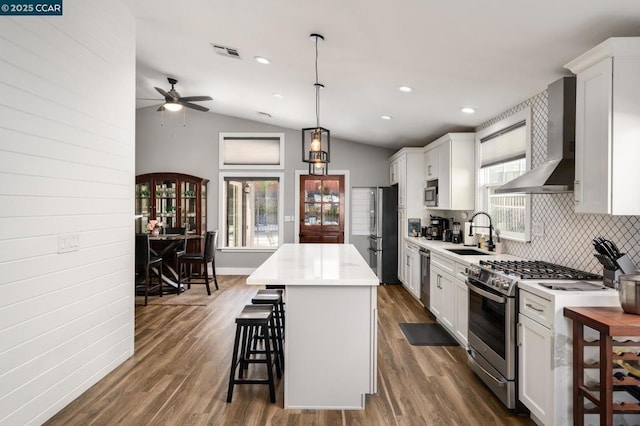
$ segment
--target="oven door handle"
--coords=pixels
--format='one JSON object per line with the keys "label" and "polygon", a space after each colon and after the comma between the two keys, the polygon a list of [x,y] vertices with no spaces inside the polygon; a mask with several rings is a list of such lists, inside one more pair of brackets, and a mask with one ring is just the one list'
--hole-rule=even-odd
{"label": "oven door handle", "polygon": [[501,304],[505,304],[507,300],[503,297],[501,297],[487,291],[483,290],[479,288],[470,282],[468,280],[467,283],[468,289],[488,299]]}
{"label": "oven door handle", "polygon": [[498,386],[503,387],[505,386],[506,382],[505,380],[496,377],[490,373],[484,368],[475,361],[474,356],[472,351],[468,351],[469,353],[468,361],[469,361],[475,366],[481,370],[488,376],[493,380],[495,381]]}

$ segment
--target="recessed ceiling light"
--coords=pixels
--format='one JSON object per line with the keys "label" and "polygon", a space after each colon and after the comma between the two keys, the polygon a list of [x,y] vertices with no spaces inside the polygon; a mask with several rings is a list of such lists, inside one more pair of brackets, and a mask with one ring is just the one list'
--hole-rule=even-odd
{"label": "recessed ceiling light", "polygon": [[254,59],[258,62],[262,64],[269,64],[272,62],[268,59],[263,57],[257,56],[255,56]]}
{"label": "recessed ceiling light", "polygon": [[381,118],[385,120],[391,120],[392,118],[391,116],[387,115],[382,115]]}
{"label": "recessed ceiling light", "polygon": [[476,112],[476,110],[474,108],[470,107],[465,107],[461,108],[461,110],[462,112],[468,114],[472,114]]}
{"label": "recessed ceiling light", "polygon": [[281,99],[285,97],[282,94],[278,93],[272,93],[272,97],[273,96],[276,98]]}
{"label": "recessed ceiling light", "polygon": [[408,86],[401,86],[397,89],[400,91],[406,93],[412,92],[412,88]]}

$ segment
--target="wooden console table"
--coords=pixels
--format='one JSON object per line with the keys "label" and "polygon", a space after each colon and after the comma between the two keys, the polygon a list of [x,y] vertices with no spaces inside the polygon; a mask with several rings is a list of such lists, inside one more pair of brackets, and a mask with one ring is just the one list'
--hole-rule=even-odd
{"label": "wooden console table", "polygon": [[[564,307],[564,316],[573,319],[573,425],[584,426],[584,413],[595,413],[600,415],[600,425],[613,426],[613,413],[640,414],[640,403],[613,403],[613,391],[623,390],[620,386],[632,385],[640,386],[640,380],[627,376],[622,380],[614,379],[612,363],[616,360],[640,360],[640,356],[630,352],[619,355],[613,352],[613,346],[619,347],[628,346],[640,346],[639,342],[628,341],[624,342],[614,341],[613,336],[640,336],[640,315],[626,314],[621,308],[609,307]],[[595,364],[584,364],[584,350],[586,346],[599,346],[600,361]],[[584,372],[585,368],[592,368],[599,369],[599,386],[593,387],[585,385]],[[584,326],[588,326],[600,333],[600,340],[593,342],[584,342]],[[596,405],[596,409],[584,409],[585,398]]]}

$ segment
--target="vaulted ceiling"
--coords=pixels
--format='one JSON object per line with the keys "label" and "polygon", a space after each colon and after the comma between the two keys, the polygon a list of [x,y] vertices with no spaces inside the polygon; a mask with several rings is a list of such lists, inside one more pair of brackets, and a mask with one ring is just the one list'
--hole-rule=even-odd
{"label": "vaulted ceiling", "polygon": [[[529,2],[509,0],[416,0],[394,1],[372,0],[325,0],[313,2],[304,0],[192,0],[180,2],[174,0],[130,1],[137,24],[137,99],[137,108],[163,103],[154,86],[168,90],[167,76],[180,80],[175,89],[183,96],[212,95],[213,101],[198,102],[213,112],[291,128],[315,126],[315,46],[308,36],[316,31],[326,38],[318,46],[319,81],[326,86],[320,93],[320,124],[330,129],[332,136],[386,147],[421,146],[447,132],[470,129],[545,89],[549,83],[569,73],[563,65],[608,38],[616,36],[640,36],[640,7],[637,0],[538,0]],[[218,54],[211,44],[236,49],[239,59]],[[467,106],[477,109],[475,114],[463,114],[461,108]],[[272,61],[267,65],[256,62],[257,55]],[[399,91],[400,85],[412,87],[410,94]],[[207,114],[188,109],[187,114]]]}

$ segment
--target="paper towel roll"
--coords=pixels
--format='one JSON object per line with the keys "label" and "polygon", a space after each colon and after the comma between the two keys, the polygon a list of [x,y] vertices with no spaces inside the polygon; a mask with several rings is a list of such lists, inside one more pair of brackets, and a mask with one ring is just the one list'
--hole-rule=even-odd
{"label": "paper towel roll", "polygon": [[465,224],[464,231],[464,245],[467,246],[476,246],[475,235],[469,236],[470,231],[472,223],[467,221],[467,222],[463,223]]}

